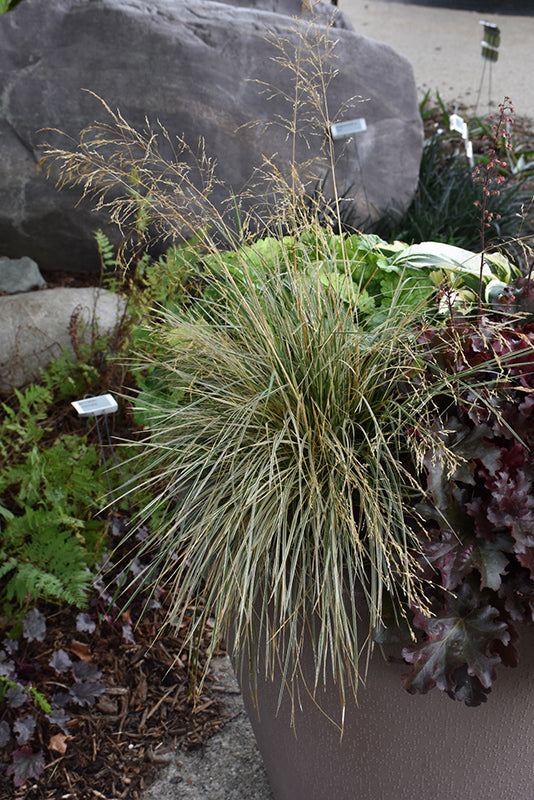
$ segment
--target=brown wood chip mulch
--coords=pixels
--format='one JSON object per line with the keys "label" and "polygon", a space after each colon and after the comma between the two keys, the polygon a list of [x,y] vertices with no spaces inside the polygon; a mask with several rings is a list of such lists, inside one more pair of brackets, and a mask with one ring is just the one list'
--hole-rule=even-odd
{"label": "brown wood chip mulch", "polygon": [[[128,643],[122,636],[122,619],[114,623],[101,621],[93,633],[78,632],[76,625],[76,611],[66,609],[47,614],[47,635],[44,643],[32,642],[24,659],[35,671],[35,685],[49,695],[62,689],[61,679],[48,664],[52,653],[61,647],[74,662],[82,660],[95,665],[102,674],[99,680],[107,688],[94,705],[86,707],[70,704],[66,709],[71,718],[66,727],[68,735],[60,734],[58,728],[44,721],[39,723],[34,744],[42,748],[46,762],[45,771],[38,782],[31,780],[18,790],[2,775],[0,781],[0,800],[136,800],[156,776],[157,769],[166,763],[166,754],[177,747],[188,750],[199,748],[225,721],[219,702],[210,695],[209,678],[195,708],[190,696],[187,664],[176,656],[180,645],[180,638],[172,635],[156,638],[162,622],[162,610],[148,612],[134,633],[135,643]],[[0,752],[0,762],[8,757]]]}

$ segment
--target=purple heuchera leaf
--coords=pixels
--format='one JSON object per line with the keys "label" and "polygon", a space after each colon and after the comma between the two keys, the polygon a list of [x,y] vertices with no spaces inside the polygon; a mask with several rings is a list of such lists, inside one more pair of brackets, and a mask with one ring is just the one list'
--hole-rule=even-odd
{"label": "purple heuchera leaf", "polygon": [[0,723],[0,748],[5,747],[9,742],[11,737],[11,733],[9,725],[4,719]]}
{"label": "purple heuchera leaf", "polygon": [[12,756],[13,762],[7,767],[6,774],[13,776],[14,783],[17,788],[22,786],[29,778],[38,779],[44,770],[45,764],[43,752],[34,753],[29,746],[25,745],[19,750],[13,751]]}
{"label": "purple heuchera leaf", "polygon": [[452,673],[450,679],[450,688],[446,692],[451,698],[464,703],[470,707],[476,707],[487,700],[487,696],[490,692],[490,689],[485,687],[480,683],[479,679],[469,674],[467,666],[464,665],[455,669]]}
{"label": "purple heuchera leaf", "polygon": [[2,642],[5,649],[8,654],[14,654],[18,650],[19,644],[18,640],[7,638]]}
{"label": "purple heuchera leaf", "polygon": [[6,655],[3,651],[0,651],[0,676],[11,679],[15,679],[16,673],[15,663],[11,660],[4,660]]}
{"label": "purple heuchera leaf", "polygon": [[148,535],[149,530],[147,526],[146,525],[142,525],[137,528],[137,529],[135,533],[135,538],[140,541],[145,541]]}
{"label": "purple heuchera leaf", "polygon": [[504,606],[512,621],[525,623],[534,622],[534,585],[532,581],[528,570],[524,568],[519,568],[513,570],[510,574],[505,576],[501,587],[499,591],[499,597],[504,600]]}
{"label": "purple heuchera leaf", "polygon": [[122,637],[124,641],[130,644],[135,644],[135,640],[131,623],[126,623],[122,625]]}
{"label": "purple heuchera leaf", "polygon": [[501,578],[510,562],[505,554],[513,551],[513,543],[510,538],[503,535],[494,538],[494,541],[482,541],[470,536],[459,537],[449,530],[442,533],[438,531],[432,531],[429,536],[429,544],[425,544],[425,555],[430,563],[440,572],[441,584],[447,590],[454,591],[473,570],[477,570],[481,578],[481,588],[490,588],[497,591],[501,584]]}
{"label": "purple heuchera leaf", "polygon": [[18,745],[25,745],[34,732],[36,724],[35,719],[31,717],[18,718],[13,725],[13,730],[16,735]]}
{"label": "purple heuchera leaf", "polygon": [[434,529],[430,536],[430,543],[425,546],[425,556],[434,567],[439,570],[443,587],[448,590],[454,590],[471,570],[470,564],[474,547],[473,542],[462,542],[452,531],[448,530],[442,533]]}
{"label": "purple heuchera leaf", "polygon": [[143,570],[143,565],[139,558],[135,558],[133,562],[131,564],[129,568],[130,571],[134,577],[137,577]]}
{"label": "purple heuchera leaf", "polygon": [[101,677],[102,673],[99,671],[97,666],[85,661],[77,661],[72,666],[72,673],[75,679],[79,681],[86,680],[96,680]]}
{"label": "purple heuchera leaf", "polygon": [[49,722],[58,726],[66,736],[68,733],[68,728],[67,730],[66,725],[72,718],[67,714],[60,708],[52,705],[52,711],[46,716]]}
{"label": "purple heuchera leaf", "polygon": [[35,608],[29,611],[24,618],[23,627],[23,637],[29,642],[36,640],[40,642],[44,641],[46,634],[46,620],[44,615]]}
{"label": "purple heuchera leaf", "polygon": [[[498,528],[506,527],[511,530],[515,539],[514,528],[523,521],[527,523],[527,531],[532,529],[533,514],[534,498],[531,492],[532,486],[531,482],[523,470],[517,470],[515,475],[503,470],[490,482],[489,487],[491,494],[491,501],[488,508],[488,519]],[[526,544],[534,544],[534,534],[532,534],[532,541]]]}
{"label": "purple heuchera leaf", "polygon": [[[403,650],[403,656],[406,662],[412,665],[411,671],[403,677],[404,686],[409,693],[425,693],[435,685],[455,698],[455,692],[459,687],[466,697],[465,702],[476,704],[483,701],[484,693],[481,689],[489,689],[495,677],[495,668],[502,659],[497,653],[497,645],[508,646],[511,638],[506,623],[498,620],[499,612],[467,586],[463,586],[457,598],[449,599],[443,608],[430,618],[418,613],[414,615],[414,626],[425,633],[426,637],[424,641]],[[465,668],[470,679],[468,691],[464,680],[458,684],[458,677],[463,674],[456,671]]]}
{"label": "purple heuchera leaf", "polygon": [[7,705],[12,708],[18,708],[28,701],[28,697],[19,683],[15,687],[7,689],[5,697],[7,702]]}
{"label": "purple heuchera leaf", "polygon": [[109,528],[111,535],[118,537],[124,536],[125,531],[127,527],[127,522],[125,518],[121,517],[114,517],[111,521]]}
{"label": "purple heuchera leaf", "polygon": [[96,624],[87,613],[79,613],[76,618],[76,630],[80,632],[84,632],[93,633],[96,627]]}
{"label": "purple heuchera leaf", "polygon": [[524,552],[518,553],[517,557],[522,567],[523,567],[529,570],[531,578],[534,580],[534,547],[527,547]]}
{"label": "purple heuchera leaf", "polygon": [[52,695],[51,700],[53,705],[57,707],[62,708],[68,704],[71,700],[70,694],[66,692],[57,692]]}
{"label": "purple heuchera leaf", "polygon": [[[454,320],[448,329],[425,334],[424,340],[439,347],[440,359],[447,370],[463,372],[466,365],[482,364],[498,355],[513,354],[502,362],[509,378],[500,384],[504,391],[488,394],[481,403],[479,389],[467,390],[449,416],[436,414],[434,432],[457,453],[461,463],[451,476],[430,455],[426,459],[428,495],[418,508],[426,523],[426,536],[421,538],[424,576],[459,596],[455,599],[437,587],[434,597],[434,617],[429,620],[416,613],[413,625],[423,633],[422,641],[403,652],[412,669],[405,679],[407,690],[425,692],[435,685],[470,706],[484,702],[494,677],[496,664],[517,665],[515,622],[534,622],[534,472],[531,458],[534,444],[534,325],[511,322],[509,328],[495,327],[489,317],[478,321],[475,329],[463,320]],[[528,280],[528,290],[534,302],[534,284]],[[454,339],[461,342],[461,349],[451,343]]]}
{"label": "purple heuchera leaf", "polygon": [[106,605],[112,603],[112,597],[106,589],[106,585],[101,577],[98,577],[93,580],[93,588]]}
{"label": "purple heuchera leaf", "polygon": [[97,697],[101,695],[106,691],[106,687],[101,683],[94,681],[81,681],[73,684],[69,691],[74,702],[83,706],[89,706],[94,704]]}
{"label": "purple heuchera leaf", "polygon": [[65,673],[72,665],[73,663],[68,655],[63,649],[59,649],[53,653],[48,663],[54,669],[56,673],[61,674]]}
{"label": "purple heuchera leaf", "polygon": [[472,564],[473,568],[477,569],[481,577],[481,588],[487,588],[497,591],[502,583],[502,577],[509,563],[506,553],[511,553],[513,548],[510,539],[506,536],[496,536],[495,542],[478,542],[472,554]]}

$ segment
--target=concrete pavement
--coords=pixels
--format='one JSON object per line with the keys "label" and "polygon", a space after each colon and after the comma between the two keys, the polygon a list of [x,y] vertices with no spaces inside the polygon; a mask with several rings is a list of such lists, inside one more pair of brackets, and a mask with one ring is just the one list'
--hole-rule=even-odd
{"label": "concrete pavement", "polygon": [[483,31],[480,20],[495,24],[500,28],[501,36],[498,61],[492,65],[487,61],[478,108],[480,114],[495,110],[505,96],[510,96],[518,116],[534,119],[534,16],[523,16],[456,10],[380,0],[339,0],[339,8],[348,16],[357,32],[390,45],[412,61],[416,83],[421,97],[429,90],[434,98],[437,90],[445,102],[462,102],[473,112],[481,82],[484,64],[481,54]]}

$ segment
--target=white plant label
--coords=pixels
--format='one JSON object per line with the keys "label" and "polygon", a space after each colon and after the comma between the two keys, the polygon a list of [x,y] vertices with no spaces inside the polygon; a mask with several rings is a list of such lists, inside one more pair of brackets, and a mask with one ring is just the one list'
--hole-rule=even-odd
{"label": "white plant label", "polygon": [[456,132],[460,133],[463,139],[467,140],[468,136],[468,132],[467,125],[461,116],[456,114],[451,114],[449,120],[449,129]]}
{"label": "white plant label", "polygon": [[118,408],[118,404],[111,394],[104,395],[86,398],[78,401],[72,401],[72,405],[80,416],[95,416],[104,415],[116,412]]}
{"label": "white plant label", "polygon": [[353,134],[365,132],[367,129],[366,121],[363,117],[358,119],[350,120],[344,122],[332,124],[330,127],[331,135],[333,139],[338,139],[345,138]]}

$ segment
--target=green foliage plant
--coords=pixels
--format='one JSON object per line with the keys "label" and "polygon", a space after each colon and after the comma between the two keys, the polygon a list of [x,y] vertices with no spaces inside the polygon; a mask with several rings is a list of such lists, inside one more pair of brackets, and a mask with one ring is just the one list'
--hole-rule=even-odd
{"label": "green foliage plant", "polygon": [[0,14],[6,13],[14,8],[22,0],[0,0]]}
{"label": "green foliage plant", "polygon": [[[258,664],[258,640],[265,642],[267,673],[279,661],[285,687],[298,680],[303,637],[311,631],[316,667],[316,689],[328,672],[336,678],[342,702],[349,687],[356,691],[375,635],[384,625],[386,607],[409,626],[416,613],[431,620],[434,580],[426,575],[423,548],[428,524],[422,512],[427,464],[440,465],[444,475],[454,475],[460,460],[435,418],[463,396],[489,407],[488,385],[498,387],[502,366],[495,352],[482,364],[465,362],[455,325],[479,325],[479,283],[484,303],[504,288],[515,270],[506,259],[453,246],[426,242],[413,247],[368,236],[340,236],[340,203],[335,191],[327,198],[308,194],[314,165],[291,165],[285,174],[271,160],[261,165],[262,176],[271,175],[272,191],[264,196],[262,209],[274,199],[265,236],[252,236],[254,211],[242,216],[240,200],[233,198],[238,223],[233,228],[210,200],[215,180],[214,165],[201,150],[195,161],[186,143],[162,130],[137,131],[106,105],[111,121],[85,130],[74,150],[49,148],[45,156],[59,167],[59,186],[73,184],[106,208],[123,230],[137,223],[142,200],[143,230],[179,242],[194,232],[197,238],[189,262],[196,264],[200,291],[182,306],[164,307],[147,328],[153,347],[140,361],[155,381],[136,402],[147,428],[136,488],[159,487],[139,517],[142,523],[155,511],[160,522],[148,532],[144,547],[153,558],[136,578],[139,586],[169,585],[173,600],[168,621],[188,629],[187,642],[194,652],[204,630],[214,627],[213,646],[230,633],[235,655],[250,659],[252,674]],[[319,133],[335,187],[335,159],[327,129],[331,120],[323,90],[334,73],[323,74],[311,57],[318,44],[331,59],[332,47],[313,26],[299,43],[296,64],[291,67],[295,82],[286,128],[290,136]],[[439,338],[424,333],[445,330],[452,324],[450,360],[460,367],[451,371]],[[170,165],[161,155],[160,139],[171,146],[176,158]],[[313,101],[299,118],[303,91]],[[286,42],[281,42],[281,65],[287,64]]]}
{"label": "green foliage plant", "polygon": [[[472,208],[484,205],[486,213],[485,238],[487,244],[503,246],[528,233],[524,218],[531,207],[532,162],[529,151],[522,152],[525,148],[513,138],[511,123],[504,127],[491,119],[468,119],[470,141],[474,144],[475,169],[473,169],[465,153],[464,142],[458,134],[449,131],[449,111],[438,95],[439,108],[426,112],[442,124],[424,141],[417,191],[410,207],[394,220],[387,214],[375,230],[387,238],[397,238],[409,243],[428,241],[443,242],[469,250],[480,249],[480,221]],[[484,185],[477,177],[483,173],[488,179],[488,184]],[[422,104],[423,118],[428,101],[428,96]],[[508,132],[508,138],[504,142],[502,134]]]}
{"label": "green foliage plant", "polygon": [[[45,747],[52,734],[76,740],[76,729],[65,726],[72,721],[64,706],[91,706],[105,689],[97,665],[71,659],[63,650],[54,650],[50,641],[44,645],[47,615],[57,616],[72,606],[92,609],[76,615],[76,631],[93,632],[97,616],[102,624],[115,624],[119,613],[104,586],[104,579],[111,584],[114,566],[108,555],[108,541],[121,529],[122,514],[131,512],[133,497],[113,503],[115,515],[100,512],[110,500],[109,491],[133,480],[124,463],[120,469],[107,469],[90,423],[86,427],[73,417],[65,426],[65,412],[70,400],[108,390],[122,389],[126,360],[134,348],[148,348],[149,336],[141,335],[139,325],[155,302],[181,303],[190,268],[188,247],[172,248],[156,260],[142,253],[131,275],[120,269],[115,248],[102,232],[95,233],[102,264],[102,286],[125,296],[124,312],[113,331],[103,335],[96,325],[85,331],[75,314],[69,327],[74,352],[66,349],[44,369],[40,379],[0,402],[0,746],[3,756],[0,771],[4,780],[19,789],[41,780],[45,785],[47,762],[55,756]],[[134,641],[130,625],[122,624],[123,639]],[[138,379],[141,387],[151,380],[148,370]],[[143,499],[136,492],[136,500],[146,505],[151,497],[149,489]],[[58,681],[65,691],[57,694]]]}
{"label": "green foliage plant", "polygon": [[63,433],[50,442],[46,442],[48,415],[53,404],[53,396],[46,386],[31,383],[24,391],[15,390],[14,401],[1,403],[0,441],[0,607],[15,618],[32,604],[42,599],[54,602],[64,602],[80,606],[84,604],[91,581],[91,572],[102,551],[105,528],[103,522],[93,518],[99,507],[97,500],[105,494],[105,484],[96,447],[87,443],[85,436]]}
{"label": "green foliage plant", "polygon": [[[464,315],[477,306],[480,290],[486,303],[499,295],[518,274],[517,267],[505,256],[496,252],[477,253],[439,242],[425,242],[409,246],[399,241],[389,243],[375,234],[336,234],[322,230],[321,235],[311,226],[296,237],[289,235],[280,238],[268,237],[223,254],[224,272],[229,271],[237,282],[243,281],[245,263],[247,277],[260,290],[265,280],[289,259],[297,270],[317,269],[321,282],[332,289],[342,300],[357,308],[360,319],[367,318],[369,324],[376,324],[388,314],[389,306],[394,303],[419,311],[422,305],[448,314],[453,307],[460,307]],[[202,264],[217,273],[221,254],[203,256]],[[212,277],[211,295],[217,291]]]}

